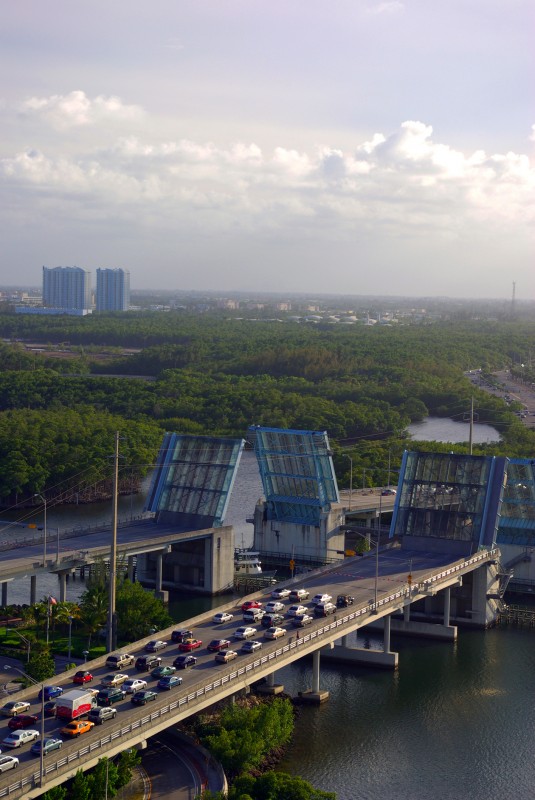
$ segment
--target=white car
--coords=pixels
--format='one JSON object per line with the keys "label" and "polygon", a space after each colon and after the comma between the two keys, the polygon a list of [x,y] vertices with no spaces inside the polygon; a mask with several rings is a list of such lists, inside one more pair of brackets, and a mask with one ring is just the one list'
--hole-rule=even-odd
{"label": "white car", "polygon": [[274,640],[284,636],[287,632],[286,629],[278,627],[272,627],[267,629],[264,633],[264,638]]}
{"label": "white car", "polygon": [[277,600],[272,600],[266,604],[265,609],[265,613],[276,613],[282,611],[284,608],[284,604]]}
{"label": "white car", "polygon": [[286,598],[290,595],[290,590],[285,588],[280,588],[278,589],[274,589],[271,593],[271,597],[274,599],[278,600]]}
{"label": "white car", "polygon": [[252,637],[257,634],[257,629],[253,627],[246,626],[242,626],[237,628],[234,635],[236,639],[247,639]]}
{"label": "white car", "polygon": [[307,613],[308,609],[304,605],[296,604],[289,607],[287,613],[291,617],[295,617],[303,615]]}
{"label": "white car", "polygon": [[248,641],[243,644],[240,650],[241,653],[244,654],[251,653],[262,648],[262,642],[256,640]]}
{"label": "white car", "polygon": [[13,731],[2,741],[2,745],[6,747],[15,748],[19,747],[27,743],[32,742],[39,738],[40,733],[36,730],[28,729],[18,730]]}
{"label": "white car", "polygon": [[147,687],[147,681],[140,679],[129,679],[124,682],[122,686],[123,690],[129,693],[134,693],[137,691],[141,691]]}
{"label": "white car", "polygon": [[320,603],[327,603],[331,601],[332,600],[332,596],[328,594],[323,594],[319,593],[314,596],[311,601],[311,604],[315,606],[316,605]]}
{"label": "white car", "polygon": [[19,759],[13,756],[8,755],[0,756],[0,773],[18,767],[19,763]]}
{"label": "white car", "polygon": [[214,623],[219,624],[230,622],[233,618],[233,614],[226,612],[219,612],[214,615],[213,620]]}

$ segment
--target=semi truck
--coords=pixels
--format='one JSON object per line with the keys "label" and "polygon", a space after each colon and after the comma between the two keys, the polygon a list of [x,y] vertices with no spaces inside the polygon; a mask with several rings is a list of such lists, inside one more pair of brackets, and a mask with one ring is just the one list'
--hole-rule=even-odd
{"label": "semi truck", "polygon": [[94,691],[90,690],[80,689],[78,690],[72,690],[65,693],[58,698],[56,702],[56,716],[68,720],[74,720],[86,714],[96,706],[96,701]]}

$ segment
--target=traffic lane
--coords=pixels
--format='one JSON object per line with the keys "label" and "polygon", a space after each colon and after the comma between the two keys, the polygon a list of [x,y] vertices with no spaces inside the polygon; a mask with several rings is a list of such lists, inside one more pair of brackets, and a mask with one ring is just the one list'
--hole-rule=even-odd
{"label": "traffic lane", "polygon": [[192,763],[181,755],[179,748],[154,736],[150,741],[148,748],[142,754],[142,763],[149,776],[151,783],[151,798],[165,798],[169,800],[192,800],[202,792],[202,779]]}

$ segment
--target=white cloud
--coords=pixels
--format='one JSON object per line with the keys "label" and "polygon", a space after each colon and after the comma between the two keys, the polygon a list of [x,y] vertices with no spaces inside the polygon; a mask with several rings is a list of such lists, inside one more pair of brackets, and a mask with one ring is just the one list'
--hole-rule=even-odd
{"label": "white cloud", "polygon": [[404,12],[406,5],[398,0],[386,0],[388,1],[377,3],[379,4],[367,7],[367,13],[375,15],[388,14],[390,15]]}
{"label": "white cloud", "polygon": [[20,112],[24,115],[33,116],[45,120],[54,127],[61,130],[66,128],[92,125],[111,120],[128,121],[141,117],[144,111],[138,106],[124,104],[121,99],[115,96],[107,97],[100,95],[92,99],[88,98],[84,91],[71,91],[68,95],[54,95],[47,97],[32,97],[26,100],[20,107]]}

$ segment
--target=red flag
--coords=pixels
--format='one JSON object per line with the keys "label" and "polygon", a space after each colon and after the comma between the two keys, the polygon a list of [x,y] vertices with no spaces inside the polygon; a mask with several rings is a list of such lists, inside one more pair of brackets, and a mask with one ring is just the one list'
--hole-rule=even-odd
{"label": "red flag", "polygon": [[49,596],[48,598],[48,602],[50,605],[54,605],[58,603],[57,602],[56,598]]}

